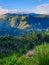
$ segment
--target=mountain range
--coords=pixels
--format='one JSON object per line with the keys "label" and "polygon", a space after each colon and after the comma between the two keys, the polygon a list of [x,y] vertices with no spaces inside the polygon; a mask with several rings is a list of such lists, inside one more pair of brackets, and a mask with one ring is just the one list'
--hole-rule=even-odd
{"label": "mountain range", "polygon": [[7,14],[1,15],[0,18],[0,35],[3,35],[8,34],[17,36],[18,35],[25,34],[34,30],[39,30],[37,31],[44,30],[45,31],[49,26],[49,15],[41,14],[30,13],[28,14],[17,14],[13,13],[15,14],[8,13]]}

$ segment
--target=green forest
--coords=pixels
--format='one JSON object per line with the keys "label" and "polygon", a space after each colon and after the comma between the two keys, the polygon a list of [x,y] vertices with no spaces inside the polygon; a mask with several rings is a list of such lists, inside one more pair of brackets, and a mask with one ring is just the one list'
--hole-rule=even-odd
{"label": "green forest", "polygon": [[33,31],[29,33],[21,35],[22,36],[12,36],[8,34],[3,35],[5,36],[0,36],[0,65],[49,65],[49,29],[48,29],[45,31],[41,30],[43,31]]}

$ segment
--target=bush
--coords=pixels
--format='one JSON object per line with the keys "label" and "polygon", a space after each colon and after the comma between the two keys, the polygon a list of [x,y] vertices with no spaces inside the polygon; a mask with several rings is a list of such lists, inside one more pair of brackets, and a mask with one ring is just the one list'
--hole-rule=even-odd
{"label": "bush", "polygon": [[49,65],[49,44],[43,44],[41,45],[36,47],[34,52],[33,61],[34,64],[32,65]]}

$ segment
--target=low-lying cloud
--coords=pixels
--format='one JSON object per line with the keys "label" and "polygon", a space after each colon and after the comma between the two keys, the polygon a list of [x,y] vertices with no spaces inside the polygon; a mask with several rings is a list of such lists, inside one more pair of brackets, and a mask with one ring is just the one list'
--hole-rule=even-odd
{"label": "low-lying cloud", "polygon": [[49,14],[49,4],[43,4],[36,7],[36,13],[45,14]]}
{"label": "low-lying cloud", "polygon": [[30,13],[31,11],[30,10],[26,10],[22,11],[16,9],[12,10],[6,9],[1,6],[0,7],[0,15],[2,15],[8,13],[17,13],[15,14],[23,13],[21,14],[26,13]]}
{"label": "low-lying cloud", "polygon": [[4,9],[1,5],[0,7],[0,15],[2,15],[8,13],[18,13],[18,12],[15,8],[15,10]]}
{"label": "low-lying cloud", "polygon": [[[16,9],[12,10],[6,9],[1,6],[0,7],[0,15],[2,15],[8,13],[19,13],[17,14],[22,13],[22,14],[25,13],[32,13],[32,11],[31,10],[27,10],[21,11]],[[42,4],[38,6],[37,5],[35,10],[34,13],[43,14],[49,14],[49,4]]]}

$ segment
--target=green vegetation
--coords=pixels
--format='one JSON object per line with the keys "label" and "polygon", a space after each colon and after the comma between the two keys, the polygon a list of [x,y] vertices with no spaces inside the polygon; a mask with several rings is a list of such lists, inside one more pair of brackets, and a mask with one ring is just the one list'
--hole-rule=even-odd
{"label": "green vegetation", "polygon": [[34,59],[35,65],[49,65],[49,44],[45,44],[47,43],[43,44],[39,46],[38,45],[35,49],[35,53],[33,57],[34,57]]}
{"label": "green vegetation", "polygon": [[44,31],[37,32],[39,31],[34,31],[25,35],[19,36],[9,36],[11,35],[0,36],[0,65],[49,65],[49,35],[47,35],[47,32],[49,31],[44,32]]}

